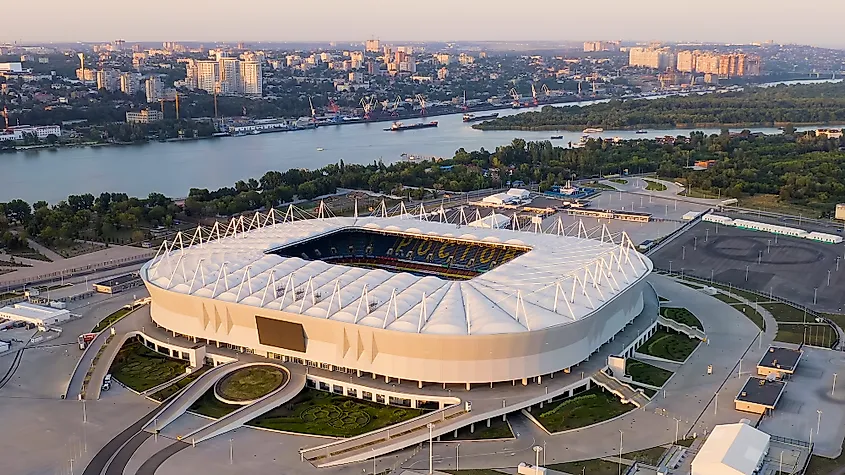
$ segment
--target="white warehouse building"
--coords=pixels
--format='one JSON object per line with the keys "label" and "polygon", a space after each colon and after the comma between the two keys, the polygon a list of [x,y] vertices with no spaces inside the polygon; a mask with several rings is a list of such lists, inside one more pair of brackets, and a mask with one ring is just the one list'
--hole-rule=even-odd
{"label": "white warehouse building", "polygon": [[717,425],[705,442],[692,462],[692,475],[752,475],[760,469],[769,450],[770,440],[769,435],[743,422],[731,424]]}
{"label": "white warehouse building", "polygon": [[20,321],[36,325],[40,327],[45,327],[62,323],[70,319],[71,315],[69,311],[65,309],[58,309],[22,302],[5,307],[0,308],[0,319],[4,319],[12,321]]}

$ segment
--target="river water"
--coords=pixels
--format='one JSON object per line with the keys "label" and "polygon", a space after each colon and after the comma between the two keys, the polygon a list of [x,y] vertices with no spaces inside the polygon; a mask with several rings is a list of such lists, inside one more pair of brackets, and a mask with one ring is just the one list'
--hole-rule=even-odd
{"label": "river water", "polygon": [[[469,151],[484,148],[492,150],[517,138],[531,140],[548,140],[553,135],[563,135],[564,139],[553,142],[562,146],[579,140],[581,132],[478,131],[463,123],[461,113],[431,118],[439,122],[439,127],[401,132],[385,132],[390,123],[372,123],[322,127],[318,129],[193,141],[161,143],[157,142],[140,145],[67,148],[55,150],[38,150],[0,154],[0,202],[18,198],[31,202],[42,200],[54,203],[72,194],[110,192],[124,192],[132,196],[144,196],[155,191],[174,197],[186,196],[190,187],[214,189],[231,185],[239,179],[259,178],[268,170],[283,171],[292,168],[316,168],[343,160],[347,163],[369,163],[381,159],[387,163],[397,161],[402,153],[451,157],[461,146]],[[689,135],[690,129],[649,130],[647,134],[637,134],[633,131],[605,131],[602,137],[649,138],[670,135]],[[498,110],[501,116],[534,109]],[[751,128],[754,132],[779,133],[775,128]],[[719,129],[703,129],[707,133],[718,133]],[[595,101],[585,101],[579,105],[588,105]],[[576,104],[558,104],[562,107]]]}

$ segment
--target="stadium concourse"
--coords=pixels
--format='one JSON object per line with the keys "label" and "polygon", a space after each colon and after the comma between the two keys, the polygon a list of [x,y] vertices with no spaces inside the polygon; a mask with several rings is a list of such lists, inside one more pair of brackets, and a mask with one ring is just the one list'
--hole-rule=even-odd
{"label": "stadium concourse", "polygon": [[227,233],[219,229],[195,234],[192,245],[184,245],[181,237],[142,268],[141,274],[152,297],[151,314],[154,323],[177,335],[262,356],[348,373],[423,383],[461,384],[526,381],[576,366],[609,341],[643,311],[644,292],[653,292],[644,280],[653,264],[635,250],[629,239],[584,239],[572,236],[527,233],[501,229],[464,228],[459,224],[433,222],[407,214],[393,217],[332,218],[278,221],[271,216],[231,224]]}

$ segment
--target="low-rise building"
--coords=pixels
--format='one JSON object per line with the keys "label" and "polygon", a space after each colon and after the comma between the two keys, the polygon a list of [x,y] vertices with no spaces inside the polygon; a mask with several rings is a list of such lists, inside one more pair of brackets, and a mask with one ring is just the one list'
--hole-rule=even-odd
{"label": "low-rise building", "polygon": [[0,133],[0,141],[19,141],[25,139],[26,134],[34,134],[40,140],[46,139],[51,135],[58,137],[62,135],[61,127],[57,125],[37,126],[22,125],[20,126],[13,126]]}
{"label": "low-rise building", "polygon": [[744,422],[716,425],[713,430],[699,450],[691,464],[691,475],[753,475],[762,467],[770,445],[770,436]]}
{"label": "low-rise building", "polygon": [[767,379],[755,377],[750,377],[735,399],[735,409],[739,411],[748,412],[756,414],[766,414],[775,408],[786,386],[786,382],[772,378]]}
{"label": "low-rise building", "polygon": [[782,379],[793,374],[803,353],[801,350],[780,347],[770,346],[768,350],[763,356],[757,366],[757,375],[766,377],[774,374],[777,378]]}
{"label": "low-rise building", "polygon": [[47,326],[54,325],[65,322],[71,318],[70,312],[66,309],[61,309],[46,307],[25,302],[21,302],[6,307],[0,308],[0,319],[4,319],[12,321],[20,321],[35,325],[42,328]]}
{"label": "low-rise building", "polygon": [[147,124],[162,120],[163,120],[163,113],[154,109],[145,109],[138,112],[126,112],[126,122],[128,123]]}
{"label": "low-rise building", "polygon": [[841,139],[843,135],[843,131],[840,129],[816,129],[814,134],[818,137],[823,137],[829,139]]}
{"label": "low-rise building", "polygon": [[138,273],[130,273],[106,279],[93,284],[94,289],[98,292],[112,294],[127,290],[127,289],[144,285]]}

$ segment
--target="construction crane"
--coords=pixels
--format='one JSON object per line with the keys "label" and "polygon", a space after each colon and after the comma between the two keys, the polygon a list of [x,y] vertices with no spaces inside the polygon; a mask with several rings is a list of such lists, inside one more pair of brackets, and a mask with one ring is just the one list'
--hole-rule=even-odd
{"label": "construction crane", "polygon": [[421,117],[427,116],[426,115],[426,101],[423,95],[421,94],[417,94],[416,97],[417,101],[420,103],[421,111],[420,113]]}
{"label": "construction crane", "polygon": [[537,96],[537,92],[534,83],[531,83],[531,88],[533,104],[536,107],[539,103]]}
{"label": "construction crane", "polygon": [[509,93],[513,99],[512,106],[515,108],[519,108],[521,104],[520,101],[521,97],[519,93],[515,88],[511,88],[510,92]]}
{"label": "construction crane", "polygon": [[9,127],[9,119],[8,110],[5,106],[2,112],[5,122],[5,127],[3,128],[8,129]]}
{"label": "construction crane", "polygon": [[376,101],[374,97],[368,98],[362,98],[360,103],[364,111],[364,119],[368,121],[371,117],[371,114]]}
{"label": "construction crane", "polygon": [[542,86],[542,90],[547,98],[550,98],[552,94],[551,95],[551,91],[546,84],[543,84]]}
{"label": "construction crane", "polygon": [[580,78],[578,81],[578,95],[581,96],[582,92],[582,82],[583,82]]}
{"label": "construction crane", "polygon": [[467,102],[466,91],[464,91],[463,96],[463,101],[461,109],[465,112],[468,111],[469,107],[468,108]]}

